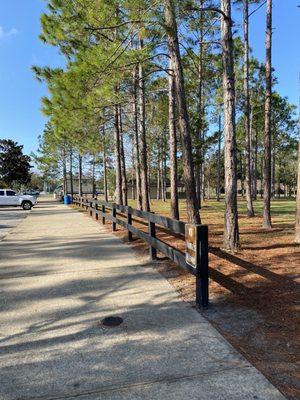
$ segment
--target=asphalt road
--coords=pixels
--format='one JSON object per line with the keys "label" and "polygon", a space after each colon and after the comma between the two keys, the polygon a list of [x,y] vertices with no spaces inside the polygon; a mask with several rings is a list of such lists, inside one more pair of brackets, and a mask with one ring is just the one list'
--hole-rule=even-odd
{"label": "asphalt road", "polygon": [[0,207],[0,240],[1,240],[9,233],[12,228],[16,226],[27,216],[30,211],[26,211],[18,207]]}

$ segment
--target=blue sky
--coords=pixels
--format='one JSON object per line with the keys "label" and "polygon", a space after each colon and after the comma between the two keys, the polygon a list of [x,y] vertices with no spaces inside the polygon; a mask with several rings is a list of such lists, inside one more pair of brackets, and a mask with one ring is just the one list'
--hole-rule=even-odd
{"label": "blue sky", "polygon": [[[33,64],[59,66],[62,61],[56,50],[41,43],[38,38],[40,31],[39,17],[45,7],[46,1],[42,0],[0,0],[0,138],[10,138],[24,145],[24,150],[27,154],[37,149],[38,143],[38,135],[42,133],[45,120],[40,111],[40,97],[46,93],[46,88],[35,80],[30,69]],[[296,7],[300,0],[274,0],[273,23],[274,28],[273,43],[273,63],[279,82],[276,89],[293,103],[298,105],[299,89],[300,57],[300,8]],[[263,7],[251,17],[250,34],[251,45],[254,55],[263,62],[265,57],[264,45],[265,35],[265,7]],[[235,11],[234,16],[235,21],[239,23],[240,16]]]}

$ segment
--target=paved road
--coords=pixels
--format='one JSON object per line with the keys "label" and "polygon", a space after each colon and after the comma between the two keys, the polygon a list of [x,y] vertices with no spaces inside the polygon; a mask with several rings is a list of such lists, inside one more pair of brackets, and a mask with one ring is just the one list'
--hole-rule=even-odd
{"label": "paved road", "polygon": [[0,240],[4,238],[10,231],[12,228],[16,226],[27,216],[30,211],[25,211],[20,208],[14,207],[0,207]]}
{"label": "paved road", "polygon": [[[97,223],[83,214],[53,202],[42,203],[5,238],[0,243],[0,252],[2,259],[0,269],[0,400],[68,399],[73,400],[197,400],[284,400],[283,396],[251,365],[190,305],[182,302],[168,282],[148,265],[142,265],[131,248],[106,231]],[[120,316],[124,321],[120,326],[113,328],[104,327],[101,322],[106,316]]]}

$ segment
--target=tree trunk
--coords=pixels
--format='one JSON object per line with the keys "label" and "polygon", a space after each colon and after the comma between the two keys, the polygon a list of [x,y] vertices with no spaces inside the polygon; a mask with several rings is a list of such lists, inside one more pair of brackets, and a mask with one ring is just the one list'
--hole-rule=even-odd
{"label": "tree trunk", "polygon": [[177,106],[180,132],[182,144],[182,154],[183,168],[186,190],[187,214],[189,224],[190,223],[201,224],[198,204],[195,189],[194,167],[191,140],[191,135],[190,131],[186,100],[185,88],[183,72],[179,46],[177,26],[174,2],[173,0],[164,0],[165,9],[164,10],[166,31],[168,42],[170,57],[172,62],[174,73],[176,97],[177,97]]}
{"label": "tree trunk", "polygon": [[104,198],[105,202],[108,202],[108,193],[107,176],[107,160],[106,149],[105,130],[104,126],[103,125],[103,175],[104,193]]}
{"label": "tree trunk", "polygon": [[252,93],[250,90],[250,97],[249,95],[250,103],[250,166],[251,186],[251,193],[252,203],[253,205],[254,195],[254,128],[253,130],[254,114],[252,104]]}
{"label": "tree trunk", "polygon": [[221,115],[219,115],[219,130],[218,145],[218,149],[217,168],[217,192],[216,190],[217,198],[218,203],[220,200],[220,188],[221,182],[220,184],[221,178],[220,180],[221,174],[221,138],[222,134],[221,129]]}
{"label": "tree trunk", "polygon": [[253,189],[253,199],[256,200],[257,198],[257,184],[258,166],[258,131],[257,122],[256,120],[255,133],[255,145],[254,164],[253,168],[254,172],[254,176]]}
{"label": "tree trunk", "polygon": [[224,155],[225,177],[225,215],[224,238],[224,245],[226,249],[235,251],[239,248],[239,231],[238,222],[237,199],[236,155],[236,138],[235,115],[235,83],[234,70],[233,47],[232,31],[231,8],[231,0],[221,0],[221,9],[226,16],[222,15],[221,24],[222,55],[223,65],[223,74],[224,118]]}
{"label": "tree trunk", "polygon": [[142,208],[141,182],[141,177],[140,158],[139,139],[138,106],[137,101],[138,103],[137,94],[137,66],[135,66],[133,77],[133,87],[134,91],[133,96],[133,105],[134,127],[134,136],[135,158],[135,170],[136,174],[135,178],[136,182],[136,205],[137,209],[141,210]]}
{"label": "tree trunk", "polygon": [[[140,152],[141,174],[141,183],[142,205],[142,209],[145,211],[150,211],[150,209],[148,179],[147,151],[146,135],[145,106],[145,84],[144,79],[143,66],[141,62],[139,62],[138,67],[138,93],[139,115],[139,136]],[[143,40],[139,38],[139,49],[142,50],[143,46]]]}
{"label": "tree trunk", "polygon": [[261,159],[261,166],[260,164],[261,169],[260,174],[261,172],[260,187],[260,197],[263,198],[263,180],[264,164],[264,155],[262,152]]}
{"label": "tree trunk", "polygon": [[[161,186],[162,188],[162,199],[165,203],[166,199],[166,183],[167,175],[166,156],[166,145],[165,136],[163,142],[162,162],[162,182]],[[165,135],[165,132],[164,133]]]}
{"label": "tree trunk", "polygon": [[268,229],[272,229],[271,218],[270,206],[271,198],[271,123],[272,101],[272,66],[271,62],[272,48],[272,0],[267,0],[266,31],[266,85],[265,108],[265,123],[264,146],[264,169],[263,173],[264,183],[264,196],[263,219],[263,228]]}
{"label": "tree trunk", "polygon": [[201,201],[200,205],[201,207],[201,203],[205,201],[206,195],[206,185],[205,166],[205,155],[206,155],[204,143],[205,143],[205,133],[202,129],[201,142],[201,159],[202,157],[201,164],[200,182],[201,192]]}
{"label": "tree trunk", "polygon": [[273,147],[271,155],[271,198],[277,197],[276,196],[276,150],[275,137],[273,137]]}
{"label": "tree trunk", "polygon": [[118,106],[117,103],[114,107],[114,121],[115,127],[114,125],[115,131],[114,129],[115,135],[115,173],[116,177],[115,196],[115,200],[117,204],[123,204],[122,187],[122,173],[121,168],[122,170],[121,161],[120,139],[120,134],[119,113]]}
{"label": "tree trunk", "polygon": [[78,155],[78,191],[79,197],[82,197],[83,193],[82,192],[82,157],[79,153]]}
{"label": "tree trunk", "polygon": [[161,189],[161,163],[160,165],[161,157],[161,143],[159,143],[159,146],[157,154],[157,188],[156,199],[158,200],[160,199]]}
{"label": "tree trunk", "polygon": [[241,194],[242,198],[244,198],[245,192],[245,188],[244,184],[245,180],[244,181],[245,176],[244,171],[244,155],[242,151],[240,153],[240,172],[241,180],[240,178],[241,186]]}
{"label": "tree trunk", "polygon": [[170,59],[169,67],[171,71],[168,78],[169,86],[169,94],[168,92],[169,106],[168,110],[169,112],[169,121],[168,119],[169,127],[169,140],[170,162],[170,187],[171,209],[171,218],[178,220],[180,219],[179,213],[178,196],[178,188],[177,165],[177,149],[176,126],[176,121],[175,98],[175,85],[173,71],[173,66]]}
{"label": "tree trunk", "polygon": [[62,162],[63,166],[63,195],[65,196],[67,193],[67,176],[66,153],[65,148],[63,151],[63,158]]}
{"label": "tree trunk", "polygon": [[254,217],[254,213],[252,197],[251,155],[251,141],[250,118],[250,104],[249,81],[249,39],[248,35],[249,27],[249,0],[243,0],[243,10],[244,42],[244,76],[243,80],[244,90],[244,106],[245,122],[246,144],[246,191],[247,213],[248,217]]}
{"label": "tree trunk", "polygon": [[126,167],[125,157],[124,148],[123,132],[122,119],[122,109],[120,105],[119,106],[119,118],[120,146],[121,166],[122,184],[121,182],[122,188],[122,195],[123,203],[126,207],[128,204],[128,188],[127,184]]}
{"label": "tree trunk", "polygon": [[95,197],[96,193],[95,176],[95,158],[93,155],[92,164],[92,197]]}
{"label": "tree trunk", "polygon": [[132,137],[131,155],[131,199],[134,200],[136,199],[135,194],[135,188],[134,184],[135,174],[135,158],[134,154],[135,150],[134,143],[134,138]]}
{"label": "tree trunk", "polygon": [[73,151],[71,148],[70,152],[69,167],[70,184],[70,189],[72,200],[73,198],[74,193],[73,176]]}
{"label": "tree trunk", "polygon": [[[298,156],[298,169],[297,188],[296,207],[296,213],[295,232],[295,242],[300,244],[300,141],[299,139]],[[299,120],[299,124],[300,126],[300,122]]]}
{"label": "tree trunk", "polygon": [[203,174],[203,165],[204,161],[203,152],[203,147],[204,143],[202,135],[203,131],[203,116],[204,112],[203,99],[203,13],[202,9],[203,5],[203,0],[199,0],[199,40],[200,44],[199,55],[199,59],[197,71],[198,75],[198,89],[197,98],[198,102],[197,107],[197,117],[196,134],[196,138],[198,142],[196,147],[197,161],[195,171],[196,185],[197,197],[199,209],[201,209],[202,190]]}

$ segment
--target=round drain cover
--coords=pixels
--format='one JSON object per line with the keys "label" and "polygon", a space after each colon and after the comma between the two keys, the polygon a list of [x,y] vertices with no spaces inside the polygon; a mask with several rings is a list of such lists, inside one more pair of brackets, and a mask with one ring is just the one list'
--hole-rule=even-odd
{"label": "round drain cover", "polygon": [[123,319],[121,317],[117,316],[108,316],[102,320],[102,324],[107,327],[115,327],[120,325],[121,323],[122,325]]}

